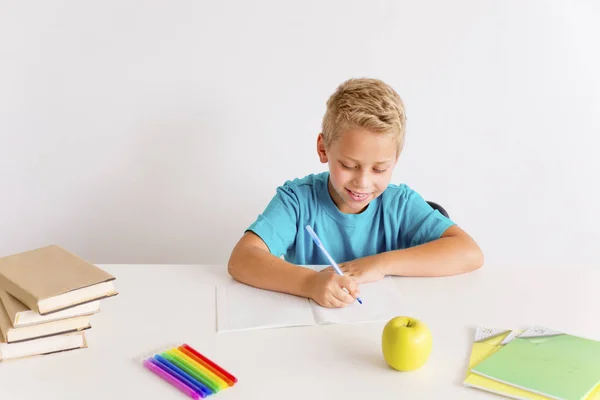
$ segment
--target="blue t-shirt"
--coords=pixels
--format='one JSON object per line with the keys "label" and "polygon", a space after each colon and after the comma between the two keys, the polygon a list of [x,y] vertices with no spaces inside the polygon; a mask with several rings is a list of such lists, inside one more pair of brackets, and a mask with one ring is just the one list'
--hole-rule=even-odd
{"label": "blue t-shirt", "polygon": [[310,224],[325,247],[336,262],[341,263],[355,259],[388,251],[411,247],[437,239],[454,223],[432,207],[417,193],[404,184],[398,185],[390,184],[382,194],[371,202],[365,210],[358,214],[347,214],[340,211],[332,200],[328,190],[329,171],[292,180],[277,188],[276,193],[264,211],[248,229],[258,235],[267,245],[271,254],[279,257],[283,255],[285,260],[297,265],[330,265],[329,261],[315,245],[305,227]]}

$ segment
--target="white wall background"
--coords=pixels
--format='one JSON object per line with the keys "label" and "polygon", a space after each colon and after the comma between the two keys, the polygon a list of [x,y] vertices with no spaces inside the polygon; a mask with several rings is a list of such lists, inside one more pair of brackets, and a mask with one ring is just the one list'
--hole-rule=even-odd
{"label": "white wall background", "polygon": [[420,1],[208,1],[110,0],[100,1],[0,1],[0,254],[4,255],[55,242],[97,263],[225,263],[235,242],[285,180],[324,170],[316,157],[315,144],[327,98],[344,79],[361,76],[378,77],[390,83],[404,99],[408,116],[407,146],[395,174],[395,183],[406,182],[426,198],[444,204],[454,219],[480,242],[488,264],[600,264],[600,219],[599,158],[600,132],[600,3],[593,1],[520,1],[442,0]]}

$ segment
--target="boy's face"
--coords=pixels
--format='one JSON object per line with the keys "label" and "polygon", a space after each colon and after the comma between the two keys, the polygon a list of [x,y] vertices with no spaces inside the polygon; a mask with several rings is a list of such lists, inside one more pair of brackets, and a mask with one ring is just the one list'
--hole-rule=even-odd
{"label": "boy's face", "polygon": [[341,212],[354,214],[362,212],[371,201],[383,193],[390,181],[398,159],[396,139],[391,135],[374,133],[363,128],[356,127],[344,131],[326,148],[321,133],[318,138],[317,149],[321,163],[328,163],[330,172],[329,192],[335,204]]}

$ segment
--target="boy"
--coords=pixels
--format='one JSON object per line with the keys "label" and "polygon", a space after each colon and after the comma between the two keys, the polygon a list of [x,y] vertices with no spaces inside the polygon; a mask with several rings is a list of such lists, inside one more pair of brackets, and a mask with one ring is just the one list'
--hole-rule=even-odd
{"label": "boy", "polygon": [[[404,143],[405,119],[404,105],[396,92],[382,81],[374,79],[350,79],[339,86],[328,101],[321,132],[317,139],[317,151],[320,161],[329,165],[329,171],[286,182],[277,192],[264,211],[246,231],[233,250],[228,265],[228,272],[238,281],[260,288],[311,298],[323,307],[342,307],[353,302],[359,295],[359,284],[381,279],[386,275],[413,276],[441,276],[468,272],[483,266],[483,256],[479,247],[471,237],[450,220],[431,208],[421,196],[405,185],[394,185],[389,183]],[[329,265],[328,261],[312,241],[305,226],[310,224],[334,260],[339,263],[343,276],[338,275],[329,267],[317,272],[297,265]]]}

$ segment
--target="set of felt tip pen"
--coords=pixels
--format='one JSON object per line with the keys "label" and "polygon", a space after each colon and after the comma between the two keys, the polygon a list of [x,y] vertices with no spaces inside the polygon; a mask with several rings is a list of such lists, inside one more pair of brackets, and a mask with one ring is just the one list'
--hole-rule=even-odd
{"label": "set of felt tip pen", "polygon": [[198,352],[187,344],[169,349],[152,357],[145,359],[143,363],[145,367],[163,379],[188,396],[193,399],[201,399],[237,384],[237,379],[218,365]]}

